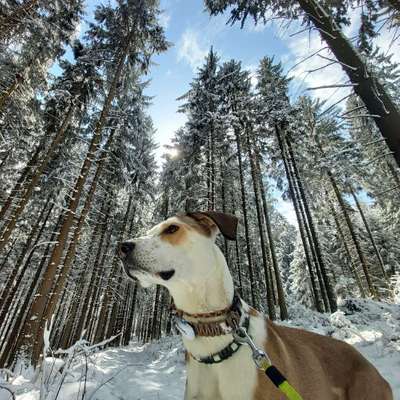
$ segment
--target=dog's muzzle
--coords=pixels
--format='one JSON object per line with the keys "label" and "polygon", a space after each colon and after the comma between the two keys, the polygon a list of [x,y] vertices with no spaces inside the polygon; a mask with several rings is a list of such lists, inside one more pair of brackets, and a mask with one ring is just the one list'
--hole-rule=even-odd
{"label": "dog's muzzle", "polygon": [[123,242],[118,245],[118,255],[121,261],[122,261],[123,267],[126,273],[130,278],[135,279],[136,279],[131,273],[134,268],[133,255],[133,254],[135,247],[135,243],[133,242]]}

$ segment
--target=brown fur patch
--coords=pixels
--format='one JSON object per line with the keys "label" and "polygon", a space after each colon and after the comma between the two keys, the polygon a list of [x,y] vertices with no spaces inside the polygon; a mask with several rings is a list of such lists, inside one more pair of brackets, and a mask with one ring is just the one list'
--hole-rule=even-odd
{"label": "brown fur patch", "polygon": [[183,224],[175,224],[180,227],[179,228],[176,232],[172,233],[163,233],[163,231],[171,225],[176,225],[174,224],[166,224],[161,227],[161,232],[160,236],[161,240],[162,240],[169,243],[174,246],[177,246],[182,244],[186,240],[187,234],[187,227]]}
{"label": "brown fur patch", "polygon": [[[386,381],[382,378],[376,369],[359,353],[347,343],[299,329],[275,325],[272,321],[266,320],[267,338],[264,347],[271,359],[272,364],[276,366],[294,388],[302,395],[303,399],[340,400],[360,399],[369,400],[393,400],[390,388]],[[272,383],[263,372],[259,370],[257,383],[252,400],[282,400],[286,398]]]}
{"label": "brown fur patch", "polygon": [[249,309],[248,313],[249,313],[250,316],[256,317],[260,315],[260,314],[257,310],[250,306]]}
{"label": "brown fur patch", "polygon": [[209,219],[204,217],[203,219],[199,220],[193,218],[188,216],[181,215],[177,217],[181,221],[190,229],[192,229],[201,234],[207,237],[211,237],[212,236],[212,232],[213,226],[215,230],[215,224]]}

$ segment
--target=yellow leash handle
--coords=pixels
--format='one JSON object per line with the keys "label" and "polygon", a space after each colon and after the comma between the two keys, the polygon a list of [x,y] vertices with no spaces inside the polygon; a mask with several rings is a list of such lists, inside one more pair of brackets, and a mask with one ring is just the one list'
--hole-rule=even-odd
{"label": "yellow leash handle", "polygon": [[257,364],[260,369],[264,371],[266,375],[273,383],[278,389],[284,393],[289,400],[303,400],[299,393],[290,385],[286,378],[282,375],[278,369],[269,363],[266,357],[263,359],[259,359]]}

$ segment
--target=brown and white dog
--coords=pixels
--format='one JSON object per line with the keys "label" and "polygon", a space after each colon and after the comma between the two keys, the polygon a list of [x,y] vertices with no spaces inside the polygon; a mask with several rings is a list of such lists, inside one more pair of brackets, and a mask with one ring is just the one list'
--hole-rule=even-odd
{"label": "brown and white dog", "polygon": [[[121,244],[119,250],[125,271],[130,278],[138,279],[144,287],[156,284],[165,286],[172,296],[176,307],[184,312],[188,321],[196,324],[201,316],[229,308],[234,298],[233,281],[223,254],[214,242],[219,230],[227,239],[234,239],[236,234],[237,218],[231,215],[213,212],[205,212],[175,216],[155,226],[145,235]],[[277,325],[241,301],[241,306],[249,317],[248,331],[255,344],[267,352],[272,362],[298,391],[304,400],[392,400],[393,396],[389,385],[378,372],[359,352],[344,342],[302,330]],[[217,364],[207,365],[195,360],[217,353],[232,342],[233,336],[229,333],[211,337],[197,336],[193,339],[182,336],[187,352],[187,381],[184,400],[277,400],[286,398],[254,364],[249,347],[244,345],[229,358]],[[225,319],[223,314],[214,320]]]}

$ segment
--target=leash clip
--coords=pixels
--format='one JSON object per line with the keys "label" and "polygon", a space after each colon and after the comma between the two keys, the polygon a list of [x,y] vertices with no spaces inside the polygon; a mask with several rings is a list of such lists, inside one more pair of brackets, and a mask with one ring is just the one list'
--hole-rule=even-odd
{"label": "leash clip", "polygon": [[252,339],[247,332],[243,327],[239,327],[233,334],[235,341],[242,344],[248,344],[252,351],[252,357],[255,363],[259,369],[265,370],[271,363],[269,358],[267,354],[256,346]]}

